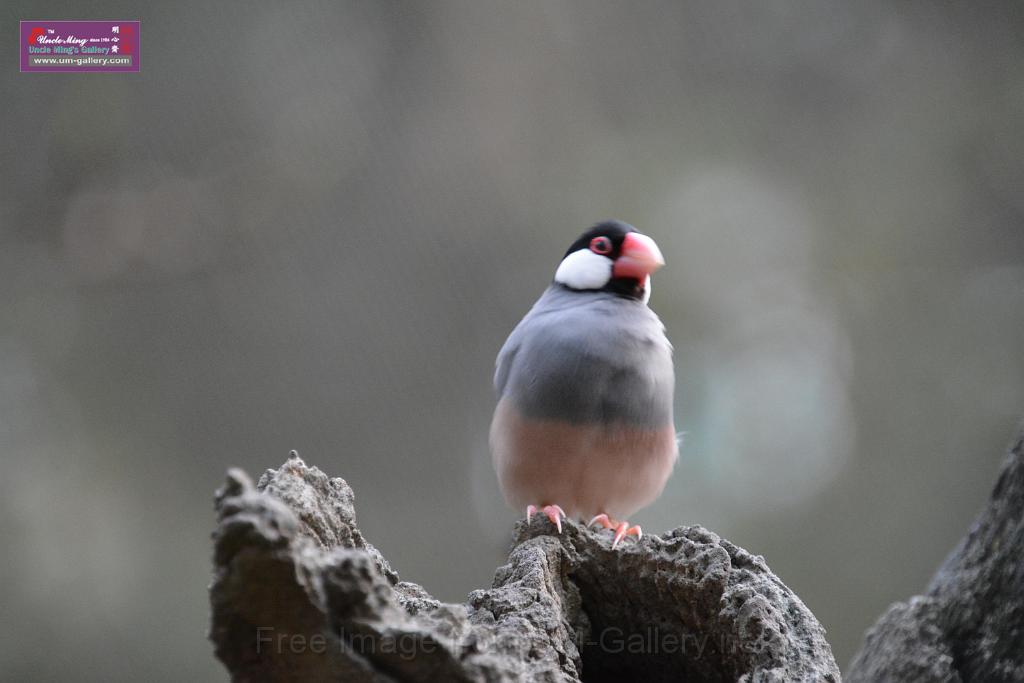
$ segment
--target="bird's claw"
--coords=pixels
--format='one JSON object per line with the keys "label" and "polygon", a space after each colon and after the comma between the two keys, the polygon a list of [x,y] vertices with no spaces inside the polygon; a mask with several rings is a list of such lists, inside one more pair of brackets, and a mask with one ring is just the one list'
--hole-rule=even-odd
{"label": "bird's claw", "polygon": [[554,504],[539,507],[532,505],[528,505],[526,513],[527,523],[529,524],[533,514],[540,512],[544,513],[547,517],[556,527],[558,533],[562,533],[562,528],[561,519],[566,516],[561,507]]}
{"label": "bird's claw", "polygon": [[606,529],[615,529],[615,533],[612,544],[612,550],[616,549],[620,542],[627,536],[636,536],[638,541],[643,537],[641,528],[637,525],[630,526],[627,522],[623,521],[616,524],[605,513],[601,513],[592,518],[587,526],[593,526],[596,522]]}

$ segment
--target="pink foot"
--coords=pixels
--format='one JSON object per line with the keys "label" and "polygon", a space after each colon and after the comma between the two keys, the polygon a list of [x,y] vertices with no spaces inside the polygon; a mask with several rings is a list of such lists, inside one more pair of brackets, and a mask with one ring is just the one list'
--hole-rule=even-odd
{"label": "pink foot", "polygon": [[615,533],[611,549],[615,549],[622,540],[627,536],[636,536],[638,540],[642,539],[642,531],[640,527],[636,525],[630,526],[625,521],[617,523],[613,522],[604,512],[593,517],[588,524],[588,527],[598,522],[605,529],[615,528]]}
{"label": "pink foot", "polygon": [[559,534],[562,530],[561,519],[565,517],[565,513],[560,506],[552,504],[539,508],[533,505],[528,505],[526,513],[527,523],[529,524],[533,515],[539,511],[544,513],[547,517],[556,527]]}

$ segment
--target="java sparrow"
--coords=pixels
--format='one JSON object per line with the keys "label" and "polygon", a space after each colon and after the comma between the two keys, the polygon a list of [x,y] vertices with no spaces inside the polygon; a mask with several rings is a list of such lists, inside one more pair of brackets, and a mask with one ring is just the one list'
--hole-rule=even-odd
{"label": "java sparrow", "polygon": [[494,384],[499,398],[489,433],[492,459],[504,497],[514,507],[527,506],[527,520],[540,509],[561,532],[561,519],[568,515],[615,529],[613,548],[627,535],[643,536],[640,528],[622,520],[660,496],[677,458],[678,447],[673,414],[674,373],[671,347],[659,318],[647,305],[651,292],[651,273],[665,263],[656,242],[621,221],[605,221],[586,231],[570,246],[555,273],[553,282],[512,332],[497,356]]}

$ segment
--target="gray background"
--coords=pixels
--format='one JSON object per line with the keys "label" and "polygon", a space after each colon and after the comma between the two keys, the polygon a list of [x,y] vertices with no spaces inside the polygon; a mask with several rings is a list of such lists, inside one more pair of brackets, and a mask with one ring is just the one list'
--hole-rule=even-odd
{"label": "gray background", "polygon": [[[361,527],[404,575],[450,601],[490,582],[516,516],[500,499],[486,450],[493,358],[506,335],[547,284],[563,250],[585,226],[608,216],[629,221],[657,239],[670,265],[655,277],[652,305],[665,322],[677,353],[677,425],[688,432],[679,465],[662,499],[633,519],[651,533],[698,522],[763,556],[825,624],[841,665],[888,603],[920,590],[985,500],[1024,403],[1024,47],[1022,5],[936,3],[467,3],[298,3],[12,2],[0,8],[0,151],[0,576],[0,679],[225,680],[206,640],[212,493],[229,465],[256,473],[281,463],[290,449],[355,487]],[[16,40],[19,18],[141,18],[141,74],[18,74]]]}

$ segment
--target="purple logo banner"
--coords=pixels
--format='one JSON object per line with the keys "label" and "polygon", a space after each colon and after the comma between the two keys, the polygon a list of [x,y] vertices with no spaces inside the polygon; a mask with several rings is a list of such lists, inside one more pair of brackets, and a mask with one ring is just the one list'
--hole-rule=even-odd
{"label": "purple logo banner", "polygon": [[78,21],[30,20],[20,22],[20,71],[25,72],[138,72],[140,68],[140,21],[107,20],[99,21],[86,20]]}

